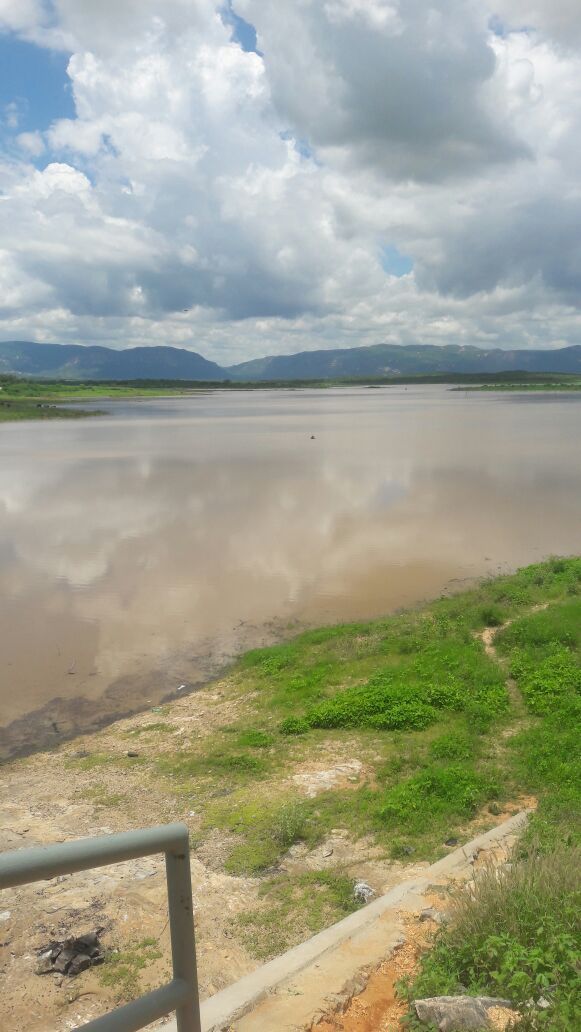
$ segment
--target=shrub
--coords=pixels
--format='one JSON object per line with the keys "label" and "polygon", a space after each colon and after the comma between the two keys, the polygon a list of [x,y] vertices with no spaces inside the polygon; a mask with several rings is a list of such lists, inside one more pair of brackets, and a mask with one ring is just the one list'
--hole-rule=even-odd
{"label": "shrub", "polygon": [[564,696],[581,692],[581,667],[572,653],[568,649],[555,645],[546,657],[540,660],[534,660],[525,653],[517,654],[511,664],[511,672],[517,681],[520,689],[531,712],[539,715],[548,713],[563,700]]}
{"label": "shrub", "polygon": [[270,833],[276,844],[283,849],[287,849],[303,837],[306,831],[307,813],[305,806],[296,801],[290,801],[282,805],[272,818]]}
{"label": "shrub", "polygon": [[280,726],[280,732],[285,735],[301,735],[307,733],[310,729],[310,725],[307,719],[289,716],[283,720]]}
{"label": "shrub", "polygon": [[384,792],[378,801],[377,816],[380,823],[385,826],[396,827],[411,832],[422,832],[426,826],[436,826],[452,820],[471,816],[484,799],[496,793],[495,786],[484,776],[464,766],[452,765],[447,767],[429,766],[411,778]]}
{"label": "shrub", "polygon": [[[487,870],[478,878],[472,895],[462,892],[453,901],[449,923],[439,936],[434,949],[423,958],[419,975],[406,988],[409,998],[461,992],[506,996],[527,1015],[518,1028],[561,1030],[577,1028],[581,1005],[578,943],[581,930],[578,872],[581,862],[581,850],[561,848],[547,856],[533,850],[528,858],[505,868]],[[531,1010],[530,1004],[541,997],[549,999],[552,1005],[546,1013]]]}
{"label": "shrub", "polygon": [[507,618],[506,613],[500,606],[492,604],[487,604],[479,610],[478,615],[479,623],[488,627],[497,627],[502,625]]}
{"label": "shrub", "polygon": [[253,729],[250,729],[239,732],[237,736],[237,743],[240,747],[265,748],[271,745],[274,740],[273,736],[265,731]]}
{"label": "shrub", "polygon": [[430,746],[430,753],[433,758],[438,759],[467,759],[473,756],[476,750],[474,741],[465,733],[457,732],[450,732],[440,736],[433,741]]}

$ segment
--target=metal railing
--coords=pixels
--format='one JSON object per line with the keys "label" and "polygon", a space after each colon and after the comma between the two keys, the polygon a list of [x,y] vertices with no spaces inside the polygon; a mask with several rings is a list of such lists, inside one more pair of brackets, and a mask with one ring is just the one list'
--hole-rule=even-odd
{"label": "metal railing", "polygon": [[188,828],[185,824],[172,824],[118,834],[75,841],[68,843],[13,851],[0,855],[0,889],[8,888],[159,853],[165,853],[173,974],[171,982],[106,1015],[85,1024],[83,1028],[92,1032],[134,1032],[172,1012],[176,1012],[178,1032],[201,1032],[195,948]]}

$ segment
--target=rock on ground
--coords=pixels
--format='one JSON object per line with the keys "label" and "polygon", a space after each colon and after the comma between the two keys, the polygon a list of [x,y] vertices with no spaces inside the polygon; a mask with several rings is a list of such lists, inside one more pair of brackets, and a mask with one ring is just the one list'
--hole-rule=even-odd
{"label": "rock on ground", "polygon": [[488,1013],[489,1008],[511,1008],[511,1002],[503,999],[487,997],[453,996],[443,996],[414,1001],[414,1005],[418,1019],[427,1025],[436,1025],[440,1032],[467,1032],[467,1030],[491,1029]]}

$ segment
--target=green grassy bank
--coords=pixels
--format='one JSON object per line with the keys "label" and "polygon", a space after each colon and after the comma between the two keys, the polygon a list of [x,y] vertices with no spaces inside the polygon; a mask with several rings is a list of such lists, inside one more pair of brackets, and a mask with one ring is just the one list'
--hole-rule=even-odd
{"label": "green grassy bank", "polygon": [[[267,959],[355,909],[350,872],[339,862],[317,870],[288,870],[289,847],[314,848],[340,830],[354,857],[362,843],[381,859],[434,860],[536,797],[539,805],[513,867],[469,903],[458,904],[457,920],[441,933],[410,994],[481,990],[522,1003],[545,994],[551,1006],[525,1028],[569,1029],[577,1008],[574,881],[577,871],[580,826],[579,693],[581,686],[581,558],[558,558],[480,584],[476,588],[384,619],[308,631],[279,646],[251,651],[211,690],[224,714],[212,733],[184,734],[183,713],[167,705],[134,727],[104,732],[87,755],[66,762],[80,773],[87,772],[96,807],[113,810],[131,805],[131,778],[150,788],[151,817],[195,813],[191,845],[202,860],[233,874],[260,877],[259,897],[254,906],[232,919],[232,935],[257,957]],[[303,778],[344,764],[344,776],[313,797],[305,796]],[[122,768],[124,797],[118,797],[119,783],[107,778]]]}
{"label": "green grassy bank", "polygon": [[[160,768],[182,779],[206,769],[231,786],[231,795],[208,803],[207,826],[224,825],[241,839],[225,862],[231,873],[275,871],[278,860],[293,842],[318,843],[333,827],[347,828],[354,838],[370,835],[393,857],[433,858],[446,852],[446,842],[465,838],[476,812],[497,814],[506,800],[534,794],[540,802],[513,869],[481,880],[475,899],[458,901],[451,926],[442,933],[410,992],[414,996],[469,992],[506,996],[522,1007],[542,996],[551,1005],[545,1010],[530,1009],[519,1025],[523,1029],[572,1029],[579,1026],[579,825],[580,805],[579,725],[581,678],[581,559],[555,560],[485,583],[475,590],[385,620],[308,632],[285,646],[248,653],[238,666],[238,689],[258,700],[253,725],[229,728],[201,755],[182,755],[161,761]],[[293,942],[292,921],[312,931],[354,908],[348,880],[338,872],[267,878],[261,891],[266,905],[240,919],[242,937],[258,956],[269,956]],[[301,802],[264,795],[255,786],[289,764],[292,753],[319,756],[345,738],[373,772],[364,784]]]}
{"label": "green grassy bank", "polygon": [[442,374],[400,377],[345,378],[321,380],[267,381],[247,382],[225,381],[139,380],[129,381],[91,381],[49,380],[0,375],[0,422],[28,419],[78,418],[88,415],[103,414],[95,411],[70,410],[58,406],[67,401],[121,400],[135,398],[169,397],[202,392],[215,389],[236,391],[265,390],[321,389],[335,387],[364,386],[370,389],[389,386],[443,384],[457,385],[452,390],[487,391],[581,391],[581,381],[578,376],[566,374],[534,374],[507,372],[496,374]]}
{"label": "green grassy bank", "polygon": [[146,381],[135,384],[129,384],[122,382],[100,383],[80,383],[75,382],[34,380],[0,375],[0,422],[20,420],[40,419],[44,420],[57,418],[74,419],[103,414],[101,411],[63,408],[61,404],[69,402],[124,399],[186,394],[184,386],[165,386],[153,384]]}

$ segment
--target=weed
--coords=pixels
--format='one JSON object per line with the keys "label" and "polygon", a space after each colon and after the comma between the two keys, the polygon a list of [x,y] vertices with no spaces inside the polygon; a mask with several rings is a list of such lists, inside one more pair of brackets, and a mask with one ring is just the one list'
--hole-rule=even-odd
{"label": "weed", "polygon": [[135,737],[143,734],[156,733],[173,733],[176,729],[174,725],[166,722],[160,721],[136,727],[131,729],[126,732],[127,736]]}
{"label": "weed", "polygon": [[254,729],[250,728],[239,732],[236,737],[238,747],[243,748],[247,747],[254,748],[268,748],[274,741],[274,736],[266,731]]}
{"label": "weed", "polygon": [[306,733],[310,730],[310,723],[304,718],[290,716],[283,720],[280,726],[280,732],[285,735],[302,735]]}
{"label": "weed", "polygon": [[96,786],[85,789],[81,794],[81,797],[99,807],[112,808],[125,804],[127,800],[127,796],[121,793],[114,793],[108,792],[104,787]]}
{"label": "weed", "polygon": [[303,839],[313,843],[318,839],[320,833],[314,832],[308,805],[295,800],[283,798],[278,804],[269,806],[256,802],[243,805],[235,802],[229,806],[216,807],[208,815],[208,825],[222,827],[245,837],[235,846],[225,864],[226,870],[233,874],[259,874],[275,866],[283,853],[294,843]]}
{"label": "weed", "polygon": [[119,758],[111,754],[99,753],[88,753],[87,755],[79,756],[70,756],[65,762],[65,767],[77,769],[83,771],[88,771],[96,768],[106,766],[118,762]]}
{"label": "weed", "polygon": [[277,955],[357,909],[359,905],[355,898],[353,881],[339,871],[319,871],[283,878],[270,879],[262,885],[259,894],[263,904],[256,909],[237,917],[236,926],[241,934],[242,942],[253,956],[265,960]]}
{"label": "weed", "polygon": [[[405,989],[409,998],[467,992],[507,997],[526,1014],[519,1028],[562,1030],[577,1028],[581,1005],[581,981],[579,974],[580,895],[578,877],[581,855],[579,850],[560,847],[548,856],[532,850],[528,858],[500,870],[491,868],[480,876],[471,895],[462,892],[453,901],[450,923],[440,935],[433,950],[424,956],[418,976]],[[546,1012],[531,1012],[531,1007],[541,996],[549,999],[551,1006]]]}
{"label": "weed", "polygon": [[157,940],[153,938],[145,938],[120,951],[111,951],[107,956],[104,964],[100,971],[100,981],[105,986],[114,988],[116,992],[117,1001],[133,999],[140,994],[141,980],[140,976],[146,967],[162,956]]}

